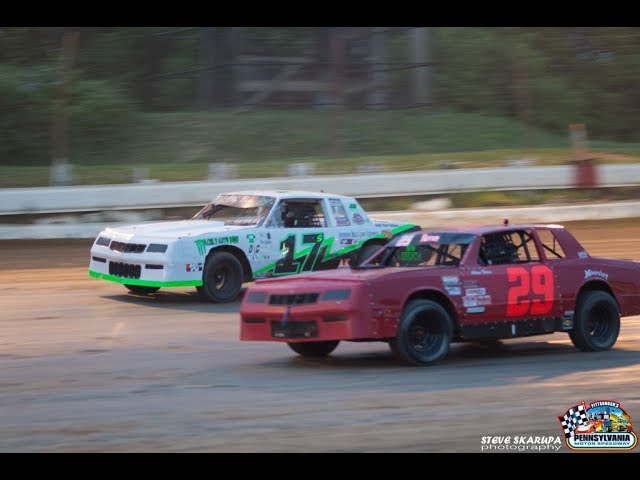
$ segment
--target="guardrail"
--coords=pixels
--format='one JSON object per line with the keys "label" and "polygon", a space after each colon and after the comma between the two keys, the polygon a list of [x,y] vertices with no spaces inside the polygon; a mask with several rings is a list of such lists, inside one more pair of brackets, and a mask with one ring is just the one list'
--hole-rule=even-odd
{"label": "guardrail", "polygon": [[[561,223],[575,221],[636,218],[640,217],[640,201],[629,201],[625,202],[610,202],[598,204],[526,207],[502,207],[475,209],[470,208],[431,210],[420,210],[368,212],[371,217],[377,219],[415,223],[425,228],[445,225],[454,226],[459,225],[499,223],[506,218],[513,224],[534,223]],[[28,239],[33,240],[71,238],[84,239],[93,238],[106,227],[115,227],[139,223],[138,221],[104,221],[100,222],[77,222],[58,224],[0,225],[0,240]]]}
{"label": "guardrail", "polygon": [[[362,198],[371,197],[444,194],[491,190],[499,191],[512,190],[579,188],[577,166],[573,165],[561,166],[484,168],[411,172],[362,174],[352,175],[223,180],[219,181],[155,183],[113,185],[0,189],[0,215],[12,215],[165,208],[203,205],[212,200],[218,193],[241,190],[260,190],[275,189],[325,191]],[[597,166],[597,187],[640,186],[640,164],[612,164]]]}

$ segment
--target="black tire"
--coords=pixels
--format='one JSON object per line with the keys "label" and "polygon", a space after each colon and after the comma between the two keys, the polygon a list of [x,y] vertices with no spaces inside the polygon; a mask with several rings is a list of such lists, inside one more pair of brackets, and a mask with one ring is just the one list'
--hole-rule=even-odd
{"label": "black tire", "polygon": [[339,343],[339,341],[319,341],[315,342],[293,343],[286,344],[296,353],[305,357],[323,357],[328,355],[335,350]]}
{"label": "black tire", "polygon": [[148,295],[154,293],[159,290],[159,287],[153,287],[133,285],[125,285],[128,291],[134,294],[139,295]]}
{"label": "black tire", "polygon": [[603,291],[589,291],[580,295],[575,312],[574,325],[573,330],[569,331],[569,336],[574,346],[582,351],[601,351],[611,349],[616,342],[620,331],[620,313],[617,303],[611,295]]}
{"label": "black tire", "polygon": [[243,283],[243,269],[241,263],[233,254],[226,252],[215,252],[207,259],[203,273],[203,285],[200,291],[209,301],[216,303],[226,303],[231,302],[237,299],[241,291]]}
{"label": "black tire", "polygon": [[400,361],[405,361],[404,357],[402,355],[399,350],[398,346],[398,342],[396,338],[391,338],[393,339],[389,339],[388,344],[393,357],[397,360]]}
{"label": "black tire", "polygon": [[359,266],[363,261],[367,259],[374,254],[374,253],[382,248],[382,246],[378,244],[370,244],[365,245],[359,249],[350,262],[350,266],[355,267]]}
{"label": "black tire", "polygon": [[449,350],[453,333],[453,323],[451,317],[445,308],[436,302],[419,298],[408,303],[403,312],[398,326],[395,340],[389,343],[393,351],[400,359],[415,365],[424,365],[436,362],[445,356]]}

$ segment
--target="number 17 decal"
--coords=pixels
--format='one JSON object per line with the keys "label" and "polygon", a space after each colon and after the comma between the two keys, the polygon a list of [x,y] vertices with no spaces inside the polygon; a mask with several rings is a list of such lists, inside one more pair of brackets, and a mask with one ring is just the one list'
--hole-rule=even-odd
{"label": "number 17 decal", "polygon": [[[554,282],[553,273],[550,268],[544,265],[534,265],[530,271],[523,267],[508,267],[507,270],[508,281],[510,285],[507,298],[507,302],[506,317],[512,317],[530,315],[534,316],[547,314],[552,309],[554,297]],[[534,298],[529,298],[532,292]]]}

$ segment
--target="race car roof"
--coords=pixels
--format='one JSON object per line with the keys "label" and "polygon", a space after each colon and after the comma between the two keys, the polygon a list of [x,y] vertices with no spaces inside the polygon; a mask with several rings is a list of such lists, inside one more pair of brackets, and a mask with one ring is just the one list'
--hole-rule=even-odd
{"label": "race car roof", "polygon": [[564,226],[555,224],[512,224],[504,225],[483,225],[461,226],[438,227],[428,228],[424,228],[420,231],[412,232],[411,234],[461,233],[477,235],[484,235],[489,233],[508,232],[515,230],[534,230],[543,228],[556,229],[564,229]]}
{"label": "race car roof", "polygon": [[321,199],[326,198],[339,198],[353,200],[353,197],[338,194],[323,192],[316,192],[300,190],[248,190],[224,192],[219,195],[248,195],[271,196],[279,199],[286,198],[300,198],[300,197]]}

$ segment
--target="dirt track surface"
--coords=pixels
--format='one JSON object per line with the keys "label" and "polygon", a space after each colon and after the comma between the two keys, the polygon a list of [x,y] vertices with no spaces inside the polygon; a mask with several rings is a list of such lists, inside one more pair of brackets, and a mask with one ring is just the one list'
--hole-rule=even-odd
{"label": "dirt track surface", "polygon": [[[151,298],[128,295],[122,286],[89,278],[86,269],[91,241],[0,241],[0,452],[480,452],[483,435],[563,437],[557,417],[581,401],[615,400],[640,423],[640,317],[623,318],[621,334],[613,351],[593,353],[578,353],[564,333],[505,342],[498,350],[457,343],[443,362],[427,367],[412,367],[394,362],[385,343],[342,343],[328,359],[310,360],[298,357],[281,343],[239,342],[238,303],[217,306],[200,300],[190,288],[161,291]],[[640,260],[640,219],[567,224],[592,254]],[[571,452],[564,444],[556,446],[561,453]]]}

